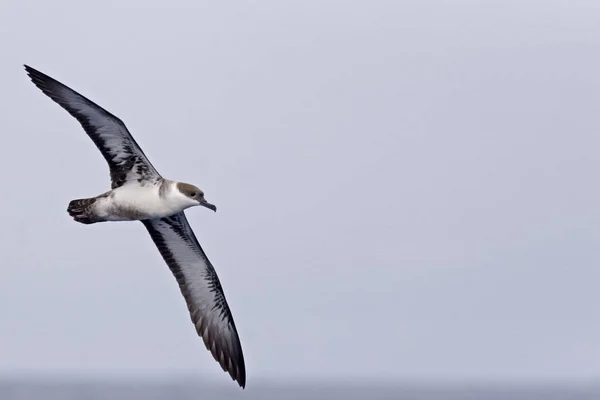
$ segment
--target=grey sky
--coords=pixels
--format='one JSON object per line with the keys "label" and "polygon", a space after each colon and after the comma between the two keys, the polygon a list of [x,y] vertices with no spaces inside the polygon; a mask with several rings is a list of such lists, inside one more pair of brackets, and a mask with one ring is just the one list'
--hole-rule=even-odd
{"label": "grey sky", "polygon": [[600,376],[600,254],[599,173],[600,163],[600,4],[595,1],[524,1],[236,2],[104,2],[98,9],[63,0],[48,3],[4,0],[0,7],[0,131],[4,139],[0,167],[5,172],[0,207],[0,373],[109,374],[193,374],[213,380],[228,380],[195,334],[177,284],[140,223],[75,224],[65,211],[70,199],[99,194],[109,187],[108,169],[99,152],[74,119],[35,88],[21,67],[24,62],[56,78],[121,117],[163,176],[198,184],[220,211],[188,210],[188,218],[220,277],[239,331],[246,359],[248,381],[287,378],[588,378]]}

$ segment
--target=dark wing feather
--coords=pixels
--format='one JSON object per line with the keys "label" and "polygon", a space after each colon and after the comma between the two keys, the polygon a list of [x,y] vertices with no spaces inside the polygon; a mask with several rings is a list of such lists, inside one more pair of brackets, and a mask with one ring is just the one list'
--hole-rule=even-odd
{"label": "dark wing feather", "polygon": [[32,81],[39,89],[62,107],[78,121],[100,151],[109,165],[112,184],[112,188],[116,188],[131,180],[154,180],[160,178],[159,174],[149,161],[124,124],[120,119],[88,99],[56,80],[26,65],[24,66]]}
{"label": "dark wing feather", "polygon": [[197,240],[185,216],[184,211],[172,216],[155,220],[146,220],[142,221],[165,261],[176,278],[189,310],[192,321],[195,326],[198,335],[202,337],[206,347],[223,369],[243,388],[246,380],[245,365],[241,345],[235,325],[217,274]]}

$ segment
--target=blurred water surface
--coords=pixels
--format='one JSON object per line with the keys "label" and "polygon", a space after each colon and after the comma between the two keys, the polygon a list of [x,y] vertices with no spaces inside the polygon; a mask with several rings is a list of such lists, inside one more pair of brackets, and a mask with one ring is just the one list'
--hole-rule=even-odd
{"label": "blurred water surface", "polygon": [[600,399],[600,385],[501,385],[467,384],[461,385],[421,384],[417,385],[349,384],[314,384],[292,385],[279,384],[275,385],[261,384],[241,390],[232,385],[223,385],[188,383],[119,382],[86,382],[6,380],[0,382],[0,400],[79,400],[83,399],[100,400],[104,399],[117,400],[143,399],[148,400],[188,400],[195,399],[230,400],[236,399],[287,400],[310,399],[314,400],[337,399],[357,400],[362,399],[376,400],[383,399],[423,400],[595,400]]}

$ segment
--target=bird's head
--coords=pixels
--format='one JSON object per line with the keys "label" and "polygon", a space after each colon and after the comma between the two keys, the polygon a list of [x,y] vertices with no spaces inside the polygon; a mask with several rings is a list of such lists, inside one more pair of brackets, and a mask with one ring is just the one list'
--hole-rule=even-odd
{"label": "bird's head", "polygon": [[185,183],[179,182],[176,185],[177,191],[184,196],[184,200],[189,207],[201,205],[216,212],[216,206],[206,201],[203,191],[197,187],[193,185]]}

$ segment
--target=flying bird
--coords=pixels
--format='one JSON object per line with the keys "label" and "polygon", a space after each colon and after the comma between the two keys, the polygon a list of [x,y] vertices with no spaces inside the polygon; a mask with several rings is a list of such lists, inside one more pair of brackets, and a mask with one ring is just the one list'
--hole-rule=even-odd
{"label": "flying bird", "polygon": [[83,224],[91,224],[109,221],[141,221],[178,283],[197,333],[220,366],[244,389],[246,379],[245,364],[239,336],[216,271],[204,252],[186,218],[184,209],[200,205],[216,212],[216,206],[207,201],[202,190],[191,184],[170,180],[162,177],[152,165],[125,125],[119,118],[60,82],[25,64],[25,69],[32,81],[40,90],[63,108],[78,121],[106,160],[110,170],[111,189],[95,197],[72,200],[66,210],[74,220]]}

